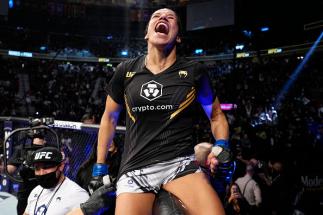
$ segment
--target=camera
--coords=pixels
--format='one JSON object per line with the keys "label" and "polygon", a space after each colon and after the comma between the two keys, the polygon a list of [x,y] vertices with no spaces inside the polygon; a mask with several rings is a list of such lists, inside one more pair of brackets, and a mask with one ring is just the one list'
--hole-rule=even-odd
{"label": "camera", "polygon": [[43,125],[53,125],[54,123],[54,118],[52,117],[44,117],[40,118],[35,118],[30,120],[30,126],[33,127]]}
{"label": "camera", "polygon": [[53,125],[54,123],[54,118],[50,117],[45,117],[43,118],[35,118],[31,119],[29,123],[31,128],[26,133],[28,137],[32,139],[36,138],[40,138],[43,139],[45,135],[45,130],[40,128],[35,128],[35,127],[43,125],[47,126],[49,125]]}

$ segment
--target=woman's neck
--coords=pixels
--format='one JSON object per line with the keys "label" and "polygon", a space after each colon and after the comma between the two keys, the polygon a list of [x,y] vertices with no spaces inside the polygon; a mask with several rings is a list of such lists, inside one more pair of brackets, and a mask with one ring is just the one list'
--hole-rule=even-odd
{"label": "woman's neck", "polygon": [[170,53],[163,53],[165,52],[156,48],[150,48],[148,49],[148,53],[145,59],[145,64],[146,68],[150,70],[153,74],[157,74],[160,73],[170,67],[176,60],[176,47],[174,47],[171,51]]}

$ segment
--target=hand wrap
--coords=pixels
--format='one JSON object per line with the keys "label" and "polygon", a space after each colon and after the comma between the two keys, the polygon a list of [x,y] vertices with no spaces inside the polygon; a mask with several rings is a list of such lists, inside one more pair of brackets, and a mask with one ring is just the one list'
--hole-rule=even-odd
{"label": "hand wrap", "polygon": [[108,174],[108,166],[109,165],[96,163],[97,164],[94,164],[92,171],[92,178],[90,182],[89,183],[88,188],[91,195],[93,194],[93,192],[99,188],[104,185],[109,185],[111,184],[111,180],[109,175]]}
{"label": "hand wrap", "polygon": [[213,146],[211,151],[212,151],[217,158],[220,163],[226,163],[230,162],[232,157],[231,152],[229,148],[229,144],[227,140],[221,139],[218,140],[217,139]]}

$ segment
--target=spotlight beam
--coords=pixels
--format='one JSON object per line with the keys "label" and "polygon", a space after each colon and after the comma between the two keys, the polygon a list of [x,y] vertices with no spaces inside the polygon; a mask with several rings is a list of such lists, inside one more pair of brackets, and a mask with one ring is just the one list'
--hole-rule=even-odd
{"label": "spotlight beam", "polygon": [[320,42],[323,36],[323,32],[321,32],[321,33],[310,49],[306,54],[305,57],[297,67],[285,84],[279,93],[274,103],[274,107],[277,109],[279,108],[283,100],[288,92],[290,88],[297,79],[304,66],[308,61],[313,53]]}

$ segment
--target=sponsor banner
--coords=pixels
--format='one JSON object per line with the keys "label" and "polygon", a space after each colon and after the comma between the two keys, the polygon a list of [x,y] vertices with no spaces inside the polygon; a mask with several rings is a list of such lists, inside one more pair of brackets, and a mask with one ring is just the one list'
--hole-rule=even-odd
{"label": "sponsor banner", "polygon": [[323,176],[319,175],[302,175],[301,178],[301,182],[303,186],[306,191],[315,192],[319,191],[322,192],[323,190]]}
{"label": "sponsor banner", "polygon": [[64,128],[77,130],[81,130],[82,123],[81,122],[77,122],[65,121],[55,120],[53,126],[53,127],[60,128]]}

